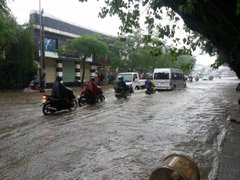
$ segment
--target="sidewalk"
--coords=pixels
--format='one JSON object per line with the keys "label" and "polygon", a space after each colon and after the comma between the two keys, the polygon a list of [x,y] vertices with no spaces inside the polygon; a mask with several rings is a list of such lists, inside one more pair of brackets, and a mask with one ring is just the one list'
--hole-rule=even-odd
{"label": "sidewalk", "polygon": [[240,180],[240,117],[235,116],[235,118],[231,120],[230,124],[229,124],[225,138],[223,144],[223,148],[221,154],[219,165],[218,176],[217,180]]}

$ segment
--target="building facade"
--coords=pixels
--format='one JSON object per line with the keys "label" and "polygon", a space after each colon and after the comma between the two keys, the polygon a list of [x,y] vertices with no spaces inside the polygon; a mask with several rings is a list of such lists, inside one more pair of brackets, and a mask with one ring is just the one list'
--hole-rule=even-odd
{"label": "building facade", "polygon": [[[41,22],[43,26],[43,39],[44,47],[43,45],[44,52],[44,56],[43,61],[46,86],[50,86],[55,80],[56,76],[62,77],[65,84],[69,85],[73,85],[82,78],[82,63],[79,59],[75,58],[65,57],[60,57],[57,53],[57,49],[66,42],[73,38],[75,38],[85,35],[83,34],[93,35],[97,33],[101,35],[106,36],[97,32],[86,29],[60,20],[55,18],[46,16],[42,16],[42,21],[40,21],[40,17],[39,12],[32,12],[30,15],[30,22],[33,26],[34,30],[36,45],[37,46],[35,52],[36,59],[40,60],[40,46],[41,34],[40,36],[41,30]],[[84,81],[88,81],[92,75],[94,75],[98,72],[98,68],[103,66],[99,63],[95,62],[90,56],[85,63],[85,70]],[[37,76],[40,76],[39,72]]]}

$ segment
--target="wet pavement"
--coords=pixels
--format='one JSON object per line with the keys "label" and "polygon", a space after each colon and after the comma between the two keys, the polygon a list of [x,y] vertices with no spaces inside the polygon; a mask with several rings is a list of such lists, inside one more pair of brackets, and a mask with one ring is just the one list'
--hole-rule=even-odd
{"label": "wet pavement", "polygon": [[[239,140],[240,134],[240,121],[238,122],[233,122],[229,124],[227,133],[226,134],[223,144],[222,152],[221,153],[219,167],[218,176],[217,180],[239,180],[240,178],[240,150],[239,152],[240,146],[240,138]],[[240,120],[240,116],[238,114],[238,120]]]}
{"label": "wet pavement", "polygon": [[[173,153],[189,155],[198,165],[200,172],[201,180],[212,180],[217,179],[219,163],[221,159],[221,153],[223,145],[223,141],[230,123],[229,119],[239,115],[240,106],[236,103],[240,95],[234,91],[239,80],[235,79],[217,79],[212,81],[200,81],[187,84],[187,89],[167,92],[158,92],[153,95],[145,95],[143,90],[137,91],[127,100],[118,100],[114,97],[113,88],[104,87],[105,102],[94,105],[79,107],[74,112],[65,112],[47,116],[43,115],[41,109],[41,94],[37,92],[4,92],[0,94],[0,179],[79,179],[94,180],[129,179],[144,180],[149,179],[151,172],[161,165],[165,157]],[[74,89],[76,95],[80,89]]]}

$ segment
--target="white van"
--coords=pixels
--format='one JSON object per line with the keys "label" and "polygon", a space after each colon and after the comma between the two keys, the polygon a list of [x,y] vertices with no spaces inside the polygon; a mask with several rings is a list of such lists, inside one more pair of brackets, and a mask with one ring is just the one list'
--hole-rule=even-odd
{"label": "white van", "polygon": [[155,89],[158,90],[172,90],[184,88],[186,87],[186,82],[183,71],[179,69],[167,68],[155,68],[153,74],[153,78],[155,85]]}

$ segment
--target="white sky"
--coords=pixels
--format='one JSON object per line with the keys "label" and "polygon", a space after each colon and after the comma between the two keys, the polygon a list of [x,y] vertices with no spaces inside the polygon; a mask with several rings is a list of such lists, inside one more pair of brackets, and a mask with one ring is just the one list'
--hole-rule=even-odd
{"label": "white sky", "polygon": [[193,51],[193,55],[197,60],[196,64],[209,65],[213,64],[215,62],[216,58],[216,56],[211,56],[207,54],[201,54],[201,51],[198,47],[194,53]]}
{"label": "white sky", "polygon": [[[119,31],[120,21],[117,17],[107,17],[102,19],[97,16],[100,11],[100,7],[104,5],[103,1],[99,2],[96,0],[90,0],[86,3],[81,3],[77,0],[8,0],[8,5],[16,19],[19,24],[28,23],[31,11],[39,11],[39,1],[41,1],[41,7],[44,11],[47,16],[52,16],[58,19],[83,27],[103,33],[116,36]],[[195,53],[196,58],[198,64],[208,65],[213,63],[215,58],[207,55],[202,55]]]}
{"label": "white sky", "polygon": [[212,57],[207,54],[203,55],[199,55],[196,57],[197,61],[196,64],[209,65],[213,64],[215,62],[216,58],[217,57]]}
{"label": "white sky", "polygon": [[[117,36],[117,32],[119,31],[120,20],[116,17],[107,17],[103,19],[97,16],[100,11],[100,7],[102,7],[103,3],[96,0],[89,0],[89,2],[82,3],[77,0],[41,0],[41,8],[44,10],[44,14],[49,15],[62,20],[80,26],[93,30],[107,34]],[[8,5],[12,12],[12,14],[16,17],[18,24],[28,23],[29,19],[30,12],[34,10],[39,12],[39,0],[8,0]]]}

